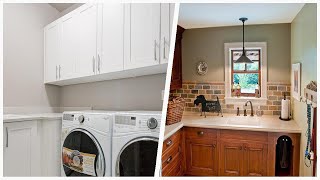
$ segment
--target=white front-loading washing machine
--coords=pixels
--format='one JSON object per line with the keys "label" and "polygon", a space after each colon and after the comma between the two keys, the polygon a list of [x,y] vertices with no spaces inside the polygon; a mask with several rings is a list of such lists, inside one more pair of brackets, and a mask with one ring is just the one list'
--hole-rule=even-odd
{"label": "white front-loading washing machine", "polygon": [[63,112],[62,129],[62,138],[61,168],[61,176],[111,176],[111,172],[112,134],[112,125],[114,117],[114,112],[92,111],[84,111],[82,112]]}
{"label": "white front-loading washing machine", "polygon": [[161,116],[161,112],[141,111],[133,111],[135,112],[117,113],[115,116],[113,126],[112,151],[112,176],[154,176],[155,170],[157,153]]}

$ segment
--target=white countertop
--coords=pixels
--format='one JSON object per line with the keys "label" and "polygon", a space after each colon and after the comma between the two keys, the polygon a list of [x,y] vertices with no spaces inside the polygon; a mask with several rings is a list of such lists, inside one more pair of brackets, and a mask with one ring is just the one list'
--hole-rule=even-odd
{"label": "white countertop", "polygon": [[62,113],[42,113],[38,114],[4,114],[3,117],[3,123],[7,123],[21,121],[39,120],[55,120],[62,119]]}
{"label": "white countertop", "polygon": [[248,116],[237,116],[233,114],[224,114],[224,117],[218,116],[214,114],[207,115],[207,117],[201,116],[200,117],[200,113],[190,112],[184,112],[181,122],[175,124],[169,125],[165,127],[164,139],[168,138],[177,131],[184,126],[187,127],[196,127],[207,128],[224,129],[254,131],[274,132],[297,133],[301,133],[301,130],[297,123],[293,120],[287,121],[283,121],[279,119],[279,116],[264,115],[260,117],[256,116],[252,117]]}

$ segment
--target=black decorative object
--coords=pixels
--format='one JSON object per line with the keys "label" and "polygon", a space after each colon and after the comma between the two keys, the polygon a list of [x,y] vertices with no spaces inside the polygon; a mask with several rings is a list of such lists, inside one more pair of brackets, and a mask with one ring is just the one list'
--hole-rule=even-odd
{"label": "black decorative object", "polygon": [[205,95],[200,95],[194,100],[194,104],[196,105],[200,105],[198,104],[201,103],[201,115],[199,116],[202,116],[202,112],[203,112],[205,117],[206,117],[206,113],[204,112],[217,112],[219,116],[220,112],[222,117],[223,117],[222,110],[219,100],[218,96],[217,95],[217,100],[213,100],[207,101],[204,96]]}
{"label": "black decorative object", "polygon": [[252,61],[246,56],[244,44],[244,23],[247,19],[248,21],[248,18],[243,17],[238,20],[242,21],[243,25],[243,50],[242,54],[239,59],[234,62],[235,63],[253,63],[253,61]]}

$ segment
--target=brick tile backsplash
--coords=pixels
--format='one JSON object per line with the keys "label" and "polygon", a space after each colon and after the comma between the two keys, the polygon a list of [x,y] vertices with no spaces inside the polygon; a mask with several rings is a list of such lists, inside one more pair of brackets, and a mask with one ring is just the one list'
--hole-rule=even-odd
{"label": "brick tile backsplash", "polygon": [[[185,111],[199,112],[200,108],[194,106],[193,102],[196,96],[200,95],[204,95],[207,100],[214,100],[218,97],[224,113],[236,113],[236,106],[234,104],[230,104],[226,105],[224,100],[225,94],[225,87],[223,82],[204,83],[202,82],[183,82],[182,89],[176,90],[171,91],[170,94],[176,96],[181,96],[186,100],[186,104],[184,110]],[[290,90],[291,88],[290,83],[277,83],[269,82],[267,85],[267,105],[260,106],[260,109],[263,110],[263,114],[268,115],[280,115],[281,105],[281,99],[283,99],[283,95],[290,96]],[[250,114],[250,109],[249,112]]]}

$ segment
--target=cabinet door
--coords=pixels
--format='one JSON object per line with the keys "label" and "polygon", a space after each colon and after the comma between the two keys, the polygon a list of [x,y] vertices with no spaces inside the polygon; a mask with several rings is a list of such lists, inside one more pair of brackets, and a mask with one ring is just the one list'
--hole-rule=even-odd
{"label": "cabinet door", "polygon": [[243,144],[241,143],[230,141],[221,141],[220,152],[220,159],[219,163],[220,171],[220,176],[240,176],[242,175],[243,157]]}
{"label": "cabinet door", "polygon": [[120,71],[124,69],[124,54],[123,50],[124,30],[124,4],[118,3],[105,3],[99,7],[99,12],[98,19],[99,17],[98,30],[98,44],[97,67],[97,73],[104,73],[111,72]]}
{"label": "cabinet door", "polygon": [[160,4],[156,3],[139,3],[135,4],[127,4],[125,11],[125,61],[124,68],[129,69],[150,66],[159,64],[159,60],[160,58],[159,54],[160,46]]}
{"label": "cabinet door", "polygon": [[172,16],[172,8],[170,8],[170,6],[174,6],[173,4],[163,3],[165,4],[161,4],[161,38],[160,43],[161,41],[160,48],[160,62],[161,64],[169,62],[168,61],[168,59],[170,47],[170,40],[171,30],[171,26],[172,20],[171,22]]}
{"label": "cabinet door", "polygon": [[4,123],[4,131],[3,129],[4,137],[4,157],[4,176],[40,176],[40,160],[39,143],[39,139],[37,135],[37,121],[23,121],[25,122]]}
{"label": "cabinet door", "polygon": [[77,23],[76,22],[76,18],[75,13],[70,13],[62,18],[61,27],[61,55],[60,64],[58,72],[59,79],[69,79],[73,77],[74,77],[75,69],[75,65],[76,55],[79,51],[76,47],[76,38],[77,40],[76,32],[77,28],[76,27]]}
{"label": "cabinet door", "polygon": [[193,139],[186,139],[186,149],[185,147],[186,155],[186,174],[191,175],[193,175],[198,176],[196,175],[208,176],[217,175],[217,169],[218,165],[217,156],[216,141],[211,140]]}
{"label": "cabinet door", "polygon": [[258,143],[254,142],[256,143],[248,143],[244,144],[244,174],[242,175],[247,176],[266,176],[267,170],[267,145],[265,144]]}
{"label": "cabinet door", "polygon": [[98,22],[97,15],[97,5],[91,4],[85,4],[77,10],[78,14],[76,15],[77,21],[77,31],[76,29],[77,34],[76,43],[77,41],[76,48],[76,59],[75,68],[77,77],[81,77],[96,74],[97,55],[96,57],[97,51],[97,20]]}
{"label": "cabinet door", "polygon": [[58,80],[58,70],[60,50],[60,29],[59,22],[55,22],[45,27],[44,31],[45,41],[45,67],[44,65],[45,71],[45,78],[44,76],[45,82],[52,82]]}

